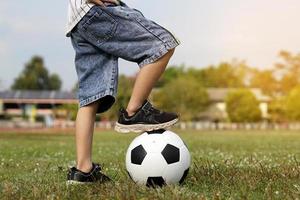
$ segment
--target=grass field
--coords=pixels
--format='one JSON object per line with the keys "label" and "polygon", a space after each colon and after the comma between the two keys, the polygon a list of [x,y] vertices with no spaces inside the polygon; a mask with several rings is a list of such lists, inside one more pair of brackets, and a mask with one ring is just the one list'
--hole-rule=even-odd
{"label": "grass field", "polygon": [[0,199],[125,199],[207,199],[300,199],[300,132],[250,131],[244,132],[232,131],[212,132],[178,131],[189,147],[193,160],[192,168],[183,186],[168,186],[161,189],[152,189],[135,185],[126,174],[124,161],[126,149],[136,134],[123,135],[108,131],[96,133],[94,139],[93,160],[103,164],[105,172],[114,178],[115,182],[103,185],[73,186],[68,188],[65,183],[67,166],[74,164],[75,157],[74,136],[69,134],[32,134],[0,133]]}

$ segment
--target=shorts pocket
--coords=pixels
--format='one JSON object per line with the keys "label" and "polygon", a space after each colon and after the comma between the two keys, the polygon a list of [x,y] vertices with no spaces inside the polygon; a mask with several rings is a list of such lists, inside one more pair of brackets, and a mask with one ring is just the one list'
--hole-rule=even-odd
{"label": "shorts pocket", "polygon": [[84,33],[99,45],[101,44],[112,37],[113,37],[114,34],[116,30],[117,25],[117,21],[109,14],[99,8],[94,14],[88,18],[88,19],[82,26]]}

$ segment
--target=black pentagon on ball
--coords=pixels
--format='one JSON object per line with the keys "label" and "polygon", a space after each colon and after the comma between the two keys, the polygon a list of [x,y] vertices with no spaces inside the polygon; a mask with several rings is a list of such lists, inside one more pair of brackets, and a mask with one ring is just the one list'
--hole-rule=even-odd
{"label": "black pentagon on ball", "polygon": [[164,181],[163,177],[148,177],[146,185],[148,187],[157,187],[157,186],[161,187],[165,185],[166,185],[165,180]]}
{"label": "black pentagon on ball", "polygon": [[167,144],[166,146],[161,153],[165,159],[168,164],[170,164],[174,163],[179,162],[180,158],[180,152],[179,148],[176,147],[170,144]]}
{"label": "black pentagon on ball", "polygon": [[144,146],[140,145],[136,147],[131,151],[131,163],[134,164],[141,165],[144,159],[147,154],[147,153],[143,147]]}
{"label": "black pentagon on ball", "polygon": [[181,179],[180,178],[179,184],[182,184],[187,176],[189,171],[189,168],[185,170]]}
{"label": "black pentagon on ball", "polygon": [[159,130],[147,131],[147,134],[162,134],[167,130],[163,129],[157,129]]}

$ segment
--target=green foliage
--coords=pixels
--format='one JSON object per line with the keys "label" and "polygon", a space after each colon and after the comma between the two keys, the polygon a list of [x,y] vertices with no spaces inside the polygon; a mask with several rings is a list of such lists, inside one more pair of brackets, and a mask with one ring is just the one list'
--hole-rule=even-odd
{"label": "green foliage", "polygon": [[261,112],[259,108],[259,103],[252,92],[250,90],[244,89],[240,89],[229,92],[226,98],[226,108],[229,118],[232,122],[256,122],[260,120],[261,120]]}
{"label": "green foliage", "polygon": [[285,105],[284,107],[285,102],[285,98],[275,98],[274,100],[269,103],[268,108],[268,113],[270,117],[270,121],[273,122],[285,122],[287,121],[285,111]]}
{"label": "green foliage", "polygon": [[295,87],[300,84],[299,78],[293,74],[285,74],[281,79],[279,82],[280,91],[282,95],[286,95]]}
{"label": "green foliage", "polygon": [[197,119],[197,115],[207,107],[209,99],[208,100],[208,95],[204,87],[199,84],[194,78],[186,76],[182,76],[172,80],[153,95],[155,103],[160,107],[165,110],[172,111],[179,113],[182,120],[192,120]]}
{"label": "green foliage", "polygon": [[237,69],[242,66],[240,65],[236,66],[230,63],[225,63],[225,62],[215,66],[210,66],[206,68],[202,69],[197,69],[191,68],[187,70],[187,74],[193,76],[197,79],[200,84],[206,87],[224,88],[235,87],[240,87],[244,86],[243,79],[243,75],[240,70]]}
{"label": "green foliage", "polygon": [[282,62],[275,65],[275,68],[280,75],[281,73],[281,77],[279,81],[279,87],[281,94],[285,95],[289,93],[293,88],[299,85],[300,85],[300,53],[294,55],[291,53],[287,51],[280,51],[279,56],[282,60]]}
{"label": "green foliage", "polygon": [[292,121],[300,121],[300,86],[299,86],[291,90],[286,99],[285,104],[285,113],[289,120],[290,119]]}
{"label": "green foliage", "polygon": [[162,76],[159,80],[156,85],[156,87],[161,87],[165,85],[171,81],[175,79],[183,74],[184,74],[184,65],[180,65],[182,66],[171,66],[166,69]]}
{"label": "green foliage", "polygon": [[122,107],[126,107],[130,99],[134,83],[135,78],[133,77],[127,77],[124,75],[120,75],[119,80],[118,87],[118,91],[117,98],[115,103],[110,110],[105,113],[103,113],[103,118],[109,120],[116,120],[119,111]]}
{"label": "green foliage", "polygon": [[51,74],[49,77],[49,84],[48,82],[49,86],[49,90],[60,90],[62,85],[62,82],[58,74]]}
{"label": "green foliage", "polygon": [[19,77],[16,78],[12,86],[12,89],[17,90],[60,90],[62,84],[61,80],[57,74],[55,74],[49,75],[49,73],[45,66],[42,58],[37,56],[34,56],[30,61],[30,62],[26,64],[24,70],[20,73]]}
{"label": "green foliage", "polygon": [[167,68],[159,82],[158,81],[157,87],[161,87],[172,81],[180,76],[186,75],[194,78],[201,85],[205,87],[227,88],[230,87],[240,87],[244,86],[245,67],[245,64],[241,62],[234,62],[230,63],[224,62],[216,66],[210,66],[206,68],[199,69],[192,67],[187,68],[183,65],[179,66],[172,66]]}
{"label": "green foliage", "polygon": [[252,70],[252,77],[250,81],[250,87],[256,88],[260,88],[264,94],[270,95],[271,96],[275,96],[277,92],[278,88],[278,82],[275,78],[274,74],[274,70],[261,70],[263,71],[257,70]]}

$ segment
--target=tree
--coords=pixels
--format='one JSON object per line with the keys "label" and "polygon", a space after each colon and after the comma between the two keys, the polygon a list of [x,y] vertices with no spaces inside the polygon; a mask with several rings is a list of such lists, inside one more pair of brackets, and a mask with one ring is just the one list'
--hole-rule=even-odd
{"label": "tree", "polygon": [[300,86],[297,87],[290,91],[289,95],[286,97],[285,106],[285,113],[288,118],[289,119],[293,121],[300,121],[300,100],[299,102],[300,96]]}
{"label": "tree", "polygon": [[171,81],[165,85],[154,94],[154,101],[156,105],[164,110],[174,111],[180,114],[182,120],[192,120],[197,119],[198,114],[206,108],[209,102],[208,95],[204,87],[201,86],[193,77],[189,77],[185,75],[186,76],[181,76]]}
{"label": "tree", "polygon": [[34,56],[25,66],[24,70],[20,73],[19,77],[16,78],[12,86],[12,89],[17,90],[60,90],[62,83],[61,79],[60,78],[57,74],[53,74],[49,75],[49,73],[45,66],[42,58],[38,56]]}
{"label": "tree", "polygon": [[289,52],[285,51],[281,51],[279,55],[279,56],[282,60],[282,62],[276,64],[275,67],[280,77],[279,84],[280,93],[283,94],[287,94],[295,87],[299,85],[300,85],[300,53],[295,55],[294,55]]}
{"label": "tree", "polygon": [[232,87],[241,87],[245,86],[244,80],[246,76],[249,72],[249,68],[244,61],[234,60],[231,62],[223,62],[218,65],[214,65],[204,68],[200,69],[193,67],[185,68],[185,65],[176,66],[172,66],[168,67],[156,85],[156,87],[161,87],[167,84],[171,81],[181,76],[187,75],[188,77],[192,77],[196,79],[199,84],[205,87],[227,88]]}
{"label": "tree", "polygon": [[254,95],[250,90],[246,89],[237,89],[239,90],[234,90],[228,93],[226,99],[226,110],[228,114],[229,118],[232,122],[256,122],[260,120],[261,120],[261,112],[259,107],[259,103]]}
{"label": "tree", "polygon": [[134,83],[135,78],[133,77],[127,77],[124,75],[120,75],[118,85],[118,92],[115,104],[113,105],[111,109],[110,109],[102,115],[103,117],[104,118],[108,120],[116,120],[117,116],[118,113],[121,108],[127,106],[128,103],[130,99]]}
{"label": "tree", "polygon": [[62,82],[58,74],[51,74],[49,77],[49,90],[60,90],[61,88]]}
{"label": "tree", "polygon": [[180,65],[182,66],[171,66],[166,69],[162,76],[159,80],[156,85],[156,87],[161,87],[165,85],[174,79],[175,79],[180,76],[184,74],[185,73],[184,70],[184,65]]}
{"label": "tree", "polygon": [[257,70],[252,70],[252,76],[250,82],[250,87],[255,88],[261,88],[262,92],[268,95],[275,96],[277,92],[279,84],[274,75],[274,71],[272,70],[261,70],[263,71]]}
{"label": "tree", "polygon": [[285,112],[285,97],[276,97],[278,98],[274,98],[269,104],[268,109],[268,113],[270,117],[270,121],[279,123],[282,122],[286,122],[287,120]]}
{"label": "tree", "polygon": [[191,68],[187,70],[187,74],[196,78],[200,84],[206,87],[226,88],[231,87],[240,87],[244,86],[244,75],[240,69],[241,69],[243,65],[232,63],[228,63],[224,62],[216,66],[210,66],[206,68],[198,70],[198,69]]}

